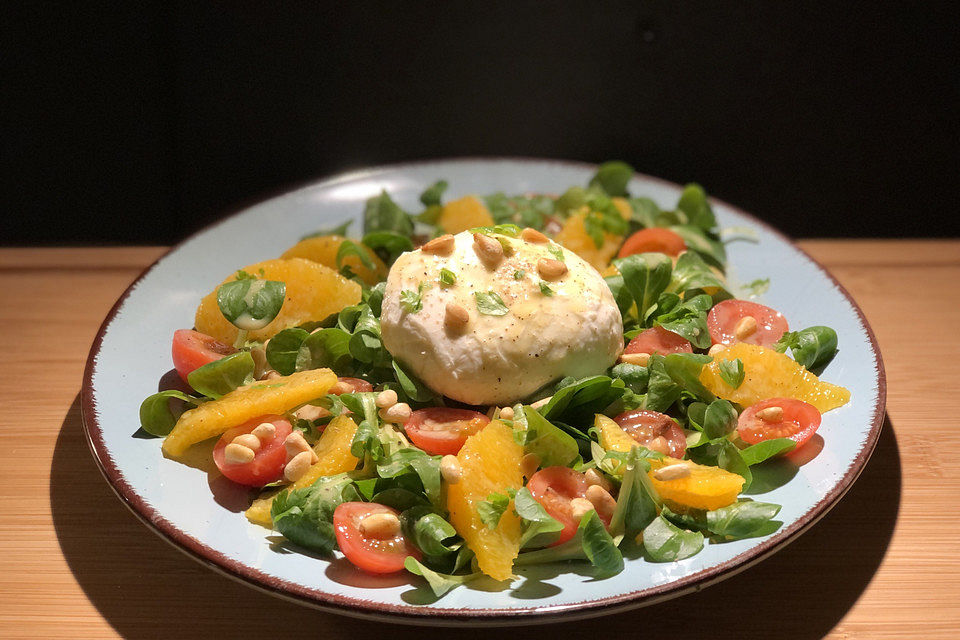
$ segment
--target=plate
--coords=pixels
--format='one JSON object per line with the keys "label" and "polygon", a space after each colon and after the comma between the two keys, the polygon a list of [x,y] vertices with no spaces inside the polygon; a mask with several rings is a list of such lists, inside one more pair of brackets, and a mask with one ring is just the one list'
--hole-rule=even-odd
{"label": "plate", "polygon": [[[650,604],[708,586],[745,568],[786,545],[823,516],[850,487],[866,463],[878,439],[885,407],[885,378],[876,341],[859,307],[833,277],[781,234],[755,218],[723,202],[712,200],[720,226],[750,228],[754,241],[734,241],[728,245],[732,281],[743,283],[769,277],[771,285],[761,300],[785,314],[794,328],[823,323],[836,329],[841,349],[823,377],[851,389],[852,402],[825,415],[819,432],[825,444],[819,454],[801,467],[781,465],[779,475],[754,484],[763,493],[752,497],[782,504],[780,531],[766,537],[707,545],[701,553],[684,561],[660,564],[630,559],[621,575],[594,581],[585,568],[578,565],[527,568],[508,588],[462,586],[434,603],[413,576],[370,577],[353,570],[345,560],[282,552],[273,533],[247,522],[243,514],[247,495],[201,470],[163,458],[159,439],[136,438],[140,400],[157,391],[158,380],[170,369],[170,339],[176,329],[192,326],[197,301],[236,268],[277,256],[306,233],[360,216],[365,200],[385,189],[405,208],[415,209],[420,191],[441,177],[449,182],[448,199],[475,193],[563,192],[570,185],[585,185],[596,169],[594,165],[546,160],[494,158],[443,160],[374,168],[323,180],[243,210],[191,236],[153,264],[127,290],[107,316],[92,346],[82,386],[83,423],[95,458],[115,493],[154,531],[199,561],[247,584],[298,602],[347,615],[428,624],[521,624],[589,617]],[[668,208],[678,201],[680,186],[638,174],[630,184],[631,194],[648,196]]]}

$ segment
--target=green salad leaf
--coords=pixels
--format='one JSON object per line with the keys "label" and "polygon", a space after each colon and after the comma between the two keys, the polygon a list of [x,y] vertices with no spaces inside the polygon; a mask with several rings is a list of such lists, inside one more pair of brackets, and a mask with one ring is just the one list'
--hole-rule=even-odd
{"label": "green salad leaf", "polygon": [[789,347],[795,360],[816,375],[820,374],[833,359],[838,351],[838,337],[834,330],[825,326],[814,326],[795,332],[786,332],[775,345],[774,349],[782,353]]}
{"label": "green salad leaf", "polygon": [[488,495],[486,499],[477,503],[476,510],[482,522],[490,529],[495,529],[498,525],[501,518],[509,506],[511,498],[506,493],[494,492]]}
{"label": "green salad leaf", "polygon": [[271,338],[265,349],[266,358],[269,366],[284,376],[292,374],[296,371],[296,363],[300,348],[305,339],[310,335],[306,330],[299,328],[289,328],[281,331]]}
{"label": "green salad leaf", "polygon": [[302,342],[298,351],[295,363],[295,370],[301,371],[328,367],[339,375],[344,375],[350,372],[353,359],[349,350],[350,334],[338,328],[324,328],[308,335]]}
{"label": "green salad leaf", "polygon": [[467,583],[483,575],[484,574],[478,572],[462,575],[457,575],[445,574],[434,571],[411,556],[408,556],[403,563],[407,571],[423,578],[427,581],[429,587],[437,598],[441,597],[454,588]]}
{"label": "green salad leaf", "polygon": [[[413,231],[413,223],[409,215],[395,203],[385,189],[378,196],[374,196],[366,201],[364,212],[364,235],[380,231],[390,231],[409,238]],[[370,246],[364,238],[364,244]]]}
{"label": "green salad leaf", "polygon": [[629,196],[627,186],[634,173],[634,169],[629,165],[620,161],[608,161],[599,166],[597,173],[590,179],[589,186],[594,187],[598,187],[611,197],[625,197]]}
{"label": "green salad leaf", "polygon": [[642,324],[654,309],[658,299],[671,283],[672,263],[669,257],[661,253],[641,253],[614,260],[614,264],[620,272],[625,287],[635,303],[639,315],[638,319]]}
{"label": "green salad leaf", "polygon": [[540,548],[557,541],[559,533],[563,529],[563,525],[548,514],[544,508],[532,495],[528,488],[523,487],[515,494],[514,503],[516,512],[523,522],[523,532],[520,545],[521,549],[530,548]]}
{"label": "green salad leaf", "polygon": [[576,440],[569,434],[553,424],[537,411],[531,407],[517,405],[515,409],[514,428],[526,429],[525,439],[525,452],[535,454],[540,458],[542,466],[568,466],[579,456],[579,448]]}
{"label": "green salad leaf", "polygon": [[710,231],[716,228],[716,219],[703,188],[699,184],[691,183],[684,187],[677,205],[677,209],[685,213],[690,223],[706,231]]}
{"label": "green salad leaf", "polygon": [[793,450],[796,446],[796,442],[789,438],[777,438],[775,439],[765,440],[741,450],[740,454],[743,460],[749,467],[760,463],[770,458]]}
{"label": "green salad leaf", "polygon": [[431,185],[422,192],[419,199],[422,204],[427,207],[437,206],[441,205],[442,198],[443,194],[449,186],[447,180],[439,180]]}
{"label": "green salad leaf", "polygon": [[255,363],[249,351],[241,351],[226,356],[218,360],[205,364],[188,374],[187,378],[190,386],[199,393],[210,398],[216,399],[245,384],[251,384],[254,380]]}
{"label": "green salad leaf", "polygon": [[222,284],[217,291],[217,302],[221,312],[227,320],[242,330],[255,330],[263,328],[277,316],[284,302],[286,290],[283,282],[249,278],[243,278]]}
{"label": "green salad leaf", "polygon": [[643,531],[643,546],[648,558],[654,562],[672,562],[682,560],[697,554],[702,550],[704,543],[704,536],[698,531],[690,531],[678,527],[661,515],[658,515]]}
{"label": "green salad leaf", "polygon": [[147,433],[156,436],[161,437],[169,435],[183,411],[174,412],[170,407],[170,399],[176,399],[198,407],[206,399],[194,397],[177,390],[165,390],[149,396],[142,402],[139,410],[140,428]]}
{"label": "green salad leaf", "polygon": [[347,474],[342,475],[321,478],[310,487],[294,490],[285,490],[276,495],[272,503],[271,512],[274,528],[290,541],[303,547],[326,555],[336,547],[336,539],[332,520],[334,511],[344,500],[345,489],[353,482]]}

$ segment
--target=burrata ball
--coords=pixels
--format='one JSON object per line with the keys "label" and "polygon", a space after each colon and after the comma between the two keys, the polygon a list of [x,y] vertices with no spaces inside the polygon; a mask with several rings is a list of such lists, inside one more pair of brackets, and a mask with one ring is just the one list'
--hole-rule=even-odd
{"label": "burrata ball", "polygon": [[394,357],[433,390],[455,400],[474,405],[504,405],[521,400],[547,384],[566,376],[583,377],[602,373],[615,362],[623,347],[622,318],[612,294],[601,275],[587,262],[530,228],[515,237],[508,231],[465,232],[435,239],[422,248],[401,255],[389,271],[382,307],[381,323],[383,344]]}

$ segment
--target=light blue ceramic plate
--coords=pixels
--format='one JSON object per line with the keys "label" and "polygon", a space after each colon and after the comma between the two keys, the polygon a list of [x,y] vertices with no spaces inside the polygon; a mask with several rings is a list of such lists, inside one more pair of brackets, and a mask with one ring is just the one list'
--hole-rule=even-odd
{"label": "light blue ceramic plate", "polygon": [[[158,379],[170,369],[170,338],[176,329],[192,326],[197,302],[229,273],[246,264],[275,257],[308,232],[360,216],[365,200],[386,188],[402,206],[416,210],[419,192],[440,177],[449,181],[448,198],[499,191],[561,193],[570,185],[585,185],[596,168],[587,164],[523,159],[466,159],[426,162],[371,169],[328,179],[256,205],[195,234],[152,265],[124,294],[106,319],[91,349],[81,396],[84,422],[94,455],[116,493],[150,528],[195,558],[238,580],[283,597],[344,614],[432,624],[520,624],[592,616],[656,602],[710,585],[765,557],[809,528],[844,494],[862,470],[879,436],[886,401],[883,367],[873,334],[853,300],[824,269],[775,230],[719,200],[712,204],[722,227],[750,227],[758,241],[728,244],[732,278],[742,283],[769,277],[771,285],[761,300],[781,311],[795,328],[824,323],[839,333],[840,351],[823,378],[851,389],[851,403],[824,416],[821,431],[823,450],[800,468],[781,469],[791,480],[762,494],[762,500],[782,504],[782,529],[768,537],[707,545],[700,554],[680,562],[661,564],[629,559],[625,571],[607,580],[592,580],[588,567],[575,564],[523,570],[508,588],[484,584],[454,590],[436,603],[425,597],[425,589],[405,576],[378,578],[361,575],[340,559],[335,561],[298,553],[282,552],[271,532],[248,523],[241,512],[247,497],[204,471],[167,460],[161,454],[161,440],[136,438],[139,402],[157,390]],[[679,186],[639,175],[630,184],[632,194],[648,196],[669,209],[677,202]],[[784,479],[768,478],[755,482],[756,487],[775,486]]]}

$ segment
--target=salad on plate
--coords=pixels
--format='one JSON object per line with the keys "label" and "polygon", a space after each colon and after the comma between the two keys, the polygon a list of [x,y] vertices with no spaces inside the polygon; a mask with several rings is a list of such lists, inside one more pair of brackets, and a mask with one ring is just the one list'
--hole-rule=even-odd
{"label": "salad on plate", "polygon": [[810,452],[823,413],[848,403],[849,391],[819,378],[838,350],[837,333],[824,325],[791,331],[787,317],[756,301],[766,282],[739,287],[727,279],[725,242],[703,188],[688,184],[672,210],[626,192],[633,170],[621,162],[602,164],[593,179],[560,194],[482,195],[444,201],[444,180],[425,188],[418,213],[406,212],[385,191],[366,201],[361,238],[349,239],[350,223],[306,235],[278,258],[241,267],[199,302],[193,328],[174,332],[171,357],[182,384],[146,398],[140,408],[141,430],[162,438],[166,458],[209,455],[224,478],[252,491],[246,519],[281,534],[285,547],[327,556],[339,552],[362,572],[385,574],[406,571],[423,578],[436,597],[481,577],[506,582],[527,566],[560,562],[589,563],[597,579],[620,573],[628,561],[670,563],[694,556],[706,545],[775,533],[780,506],[744,496],[765,460]]}

